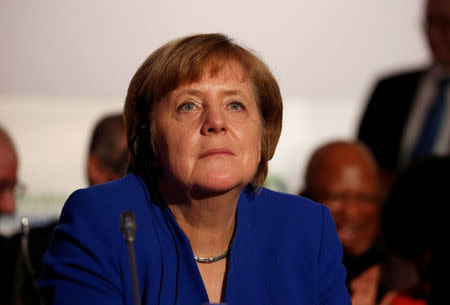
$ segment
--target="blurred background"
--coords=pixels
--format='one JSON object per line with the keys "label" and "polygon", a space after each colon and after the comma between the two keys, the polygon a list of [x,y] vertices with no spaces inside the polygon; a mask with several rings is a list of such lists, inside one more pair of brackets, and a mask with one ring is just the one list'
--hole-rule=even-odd
{"label": "blurred background", "polygon": [[73,190],[87,186],[86,165],[88,142],[95,122],[104,114],[121,111],[130,79],[147,56],[163,43],[186,34],[209,32],[223,32],[254,51],[265,60],[279,82],[285,103],[283,130],[276,154],[270,165],[268,184],[273,188],[292,193],[297,192],[303,181],[303,170],[312,149],[329,139],[353,137],[368,96],[376,79],[385,73],[427,64],[428,53],[422,31],[422,16],[423,0],[264,1],[162,0],[149,1],[83,0],[76,1],[56,0],[26,1],[22,0],[0,0],[0,124],[6,128],[15,142],[19,156],[19,178],[26,188],[24,195],[19,198],[17,216],[0,222],[0,232],[7,233],[16,230],[18,225],[17,217],[25,215],[36,223],[58,216],[66,198]]}

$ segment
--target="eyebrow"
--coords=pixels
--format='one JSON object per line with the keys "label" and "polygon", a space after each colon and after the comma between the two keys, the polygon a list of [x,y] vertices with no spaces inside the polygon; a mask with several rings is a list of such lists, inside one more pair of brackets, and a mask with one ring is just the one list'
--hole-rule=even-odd
{"label": "eyebrow", "polygon": [[[222,91],[221,90],[221,95],[227,96],[240,95],[244,97],[247,97],[247,93],[246,95],[242,90],[234,89],[227,89]],[[186,94],[198,96],[204,95],[203,94],[202,90],[196,89],[187,89],[180,94]]]}
{"label": "eyebrow", "polygon": [[231,89],[229,90],[225,90],[223,91],[224,95],[241,95],[245,96],[245,95],[241,90]]}
{"label": "eyebrow", "polygon": [[184,90],[180,93],[184,94],[197,95],[201,95],[201,93],[202,95],[201,90],[195,89],[188,89],[186,90],[184,92]]}

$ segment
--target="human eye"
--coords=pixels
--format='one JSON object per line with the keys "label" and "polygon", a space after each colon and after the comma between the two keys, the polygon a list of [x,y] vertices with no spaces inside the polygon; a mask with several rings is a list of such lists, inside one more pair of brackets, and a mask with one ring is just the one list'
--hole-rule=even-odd
{"label": "human eye", "polygon": [[179,111],[190,112],[196,109],[196,107],[197,107],[195,103],[190,101],[189,101],[182,103],[178,108]]}
{"label": "human eye", "polygon": [[237,111],[245,109],[245,107],[242,102],[238,101],[231,101],[233,102],[229,103],[229,108],[234,111]]}

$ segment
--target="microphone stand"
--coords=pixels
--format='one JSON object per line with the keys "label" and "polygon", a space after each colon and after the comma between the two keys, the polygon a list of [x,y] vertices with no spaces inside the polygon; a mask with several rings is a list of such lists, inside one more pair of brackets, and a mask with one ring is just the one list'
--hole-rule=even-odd
{"label": "microphone stand", "polygon": [[136,259],[134,245],[136,229],[136,222],[134,213],[131,211],[125,211],[121,213],[120,228],[124,236],[125,241],[127,242],[131,272],[133,289],[134,303],[136,305],[140,305],[141,303],[140,298],[138,277]]}
{"label": "microphone stand", "polygon": [[31,283],[35,294],[39,299],[40,305],[44,305],[44,301],[42,300],[38,286],[36,282],[36,279],[33,267],[31,261],[29,249],[29,221],[27,217],[21,217],[21,228],[22,234],[20,239],[21,249],[22,256],[24,261],[25,267],[29,274],[31,278]]}

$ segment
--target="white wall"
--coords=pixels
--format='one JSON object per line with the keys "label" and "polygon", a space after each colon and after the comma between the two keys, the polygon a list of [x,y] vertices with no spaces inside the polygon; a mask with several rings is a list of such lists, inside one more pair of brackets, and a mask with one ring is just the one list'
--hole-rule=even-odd
{"label": "white wall", "polygon": [[166,41],[186,34],[204,32],[224,32],[257,52],[271,67],[280,84],[286,105],[284,128],[277,153],[270,165],[271,173],[283,177],[287,192],[295,192],[301,184],[304,164],[312,149],[323,141],[336,137],[349,137],[353,136],[365,98],[375,78],[388,70],[426,63],[428,55],[421,34],[421,10],[424,0],[406,0],[278,1],[248,0],[244,1],[180,0],[129,1],[107,0],[44,0],[36,1],[14,0],[0,0],[0,123],[8,128],[17,143],[21,159],[20,176],[27,185],[30,194],[57,194],[57,198],[63,198],[74,189],[85,186],[84,164],[89,134],[96,119],[106,112],[121,110],[129,80],[146,56]]}
{"label": "white wall", "polygon": [[7,234],[18,228],[18,216],[30,216],[32,225],[58,215],[65,200],[73,190],[87,186],[86,171],[86,160],[89,142],[96,121],[102,116],[109,113],[122,111],[123,105],[121,99],[101,98],[66,98],[20,97],[0,97],[0,124],[7,129],[13,137],[19,156],[19,180],[26,186],[26,197],[19,198],[17,217],[5,217],[0,220],[0,231]]}
{"label": "white wall", "polygon": [[146,56],[162,43],[185,34],[203,32],[224,32],[258,52],[273,69],[280,82],[285,97],[299,96],[309,98],[340,98],[359,99],[376,74],[386,69],[422,62],[427,58],[421,35],[421,8],[423,0],[295,0],[290,1],[240,0],[219,1],[215,0],[141,0],[131,1],[109,0],[41,0],[37,1],[15,0],[1,0],[0,5],[0,36],[2,41],[0,51],[0,93],[4,95],[35,96],[124,96],[130,78]]}

